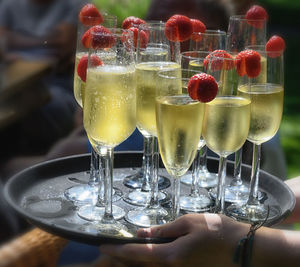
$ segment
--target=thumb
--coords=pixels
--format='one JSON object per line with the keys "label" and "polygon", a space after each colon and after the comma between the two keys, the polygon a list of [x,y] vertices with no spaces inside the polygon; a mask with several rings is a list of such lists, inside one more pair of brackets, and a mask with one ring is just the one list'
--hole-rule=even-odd
{"label": "thumb", "polygon": [[137,231],[137,235],[138,237],[147,238],[155,238],[153,237],[162,238],[176,238],[185,235],[190,232],[191,227],[191,223],[189,219],[184,216],[180,217],[176,220],[172,222],[162,225],[156,226],[149,228],[142,228]]}

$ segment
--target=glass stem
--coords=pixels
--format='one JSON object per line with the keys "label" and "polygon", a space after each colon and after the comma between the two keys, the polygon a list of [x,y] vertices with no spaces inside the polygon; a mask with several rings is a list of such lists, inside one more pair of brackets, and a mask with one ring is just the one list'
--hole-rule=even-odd
{"label": "glass stem", "polygon": [[91,154],[90,165],[90,177],[88,183],[89,186],[94,186],[98,185],[100,179],[99,174],[99,156],[96,151],[92,148]]}
{"label": "glass stem", "polygon": [[192,166],[192,180],[190,196],[193,197],[197,197],[199,194],[199,174],[200,156],[200,150],[202,149],[197,149],[197,152],[194,160]]}
{"label": "glass stem", "polygon": [[261,145],[259,144],[253,144],[253,152],[252,167],[251,174],[250,191],[249,198],[247,204],[250,205],[259,205],[260,203],[258,199],[258,193],[259,175],[260,167],[261,149]]}
{"label": "glass stem", "polygon": [[143,169],[144,173],[143,177],[144,177],[142,186],[141,190],[147,192],[151,190],[151,186],[150,181],[151,173],[152,157],[152,153],[153,137],[149,136],[150,137],[144,137],[144,145],[143,164]]}
{"label": "glass stem", "polygon": [[114,221],[113,215],[112,212],[112,201],[113,181],[113,149],[111,148],[107,148],[106,153],[104,156],[104,190],[105,210],[104,215],[102,221],[106,223],[110,223]]}
{"label": "glass stem", "polygon": [[231,182],[231,186],[238,186],[242,185],[241,173],[242,167],[242,148],[239,149],[239,150],[235,152],[234,172],[234,177]]}
{"label": "glass stem", "polygon": [[105,196],[104,191],[105,193],[104,178],[104,169],[105,163],[104,161],[105,157],[101,156],[98,155],[99,159],[99,166],[98,170],[100,181],[99,179],[98,188],[98,194],[97,199],[96,206],[101,207],[105,206]]}
{"label": "glass stem", "polygon": [[216,200],[215,213],[221,213],[223,214],[225,210],[225,190],[226,172],[226,168],[227,158],[222,156],[220,156],[219,163],[218,177],[217,194]]}
{"label": "glass stem", "polygon": [[158,142],[156,137],[152,137],[152,166],[151,171],[152,175],[150,177],[151,191],[151,195],[150,202],[148,208],[155,208],[159,207],[158,190],[158,173],[159,163],[159,159]]}
{"label": "glass stem", "polygon": [[199,166],[199,170],[204,171],[206,170],[207,166],[207,146],[206,145],[202,146],[202,147],[199,152],[200,154]]}
{"label": "glass stem", "polygon": [[172,204],[173,202],[172,211],[172,220],[174,220],[179,217],[180,207],[180,178],[178,177],[173,177],[173,189]]}

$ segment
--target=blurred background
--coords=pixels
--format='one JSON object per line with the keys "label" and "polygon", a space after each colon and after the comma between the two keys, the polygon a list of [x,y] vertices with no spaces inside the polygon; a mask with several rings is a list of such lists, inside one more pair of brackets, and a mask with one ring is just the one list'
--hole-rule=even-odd
{"label": "blurred background", "polygon": [[[82,115],[74,99],[73,92],[73,81],[77,15],[83,4],[92,1],[71,0],[67,1],[55,0],[0,0],[0,159],[0,187],[4,185],[11,175],[20,170],[35,163],[60,156],[82,153],[87,153],[87,141],[82,125]],[[291,178],[300,175],[300,66],[300,53],[299,49],[300,39],[300,1],[290,0],[267,0],[255,1],[221,0],[217,1],[205,0],[178,0],[171,1],[167,0],[94,0],[93,2],[99,9],[117,16],[119,26],[126,17],[135,16],[145,19],[155,19],[159,17],[164,20],[176,13],[189,15],[195,4],[200,8],[198,18],[211,28],[220,28],[226,31],[229,15],[234,14],[244,14],[249,7],[255,3],[264,6],[269,15],[268,30],[268,37],[277,34],[282,36],[286,41],[285,62],[285,89],[284,112],[279,134],[287,168],[287,177]],[[1,243],[30,227],[25,222],[11,211],[2,200],[0,208],[1,217],[0,228],[8,231],[1,231],[0,238]],[[24,13],[18,10],[24,6],[15,6],[14,10],[19,20],[15,27],[12,27],[14,13],[8,13],[9,7],[8,2],[19,2],[23,3],[31,2],[35,4],[42,4],[49,8],[47,15],[48,27],[36,27],[35,20],[30,19],[33,13],[37,15],[36,21],[46,12],[44,8],[40,9],[24,7]],[[15,44],[33,44],[35,49],[21,48]],[[13,34],[21,28],[23,32],[21,37]],[[35,41],[29,39],[35,30]],[[206,7],[201,10],[201,3]],[[209,5],[211,12],[206,12]],[[4,198],[0,191],[0,199]]]}

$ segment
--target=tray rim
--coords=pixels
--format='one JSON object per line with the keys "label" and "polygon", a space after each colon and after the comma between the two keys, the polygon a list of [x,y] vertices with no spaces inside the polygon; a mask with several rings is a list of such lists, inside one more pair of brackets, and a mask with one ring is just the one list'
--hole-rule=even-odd
{"label": "tray rim", "polygon": [[[19,176],[22,176],[23,174],[41,166],[43,167],[48,164],[54,164],[65,160],[69,160],[88,157],[90,156],[90,153],[86,153],[84,154],[80,154],[69,156],[57,158],[41,162],[26,168],[9,178],[4,186],[4,197],[10,206],[19,214],[27,220],[33,225],[55,235],[58,235],[71,240],[74,240],[92,245],[99,245],[105,243],[116,243],[120,244],[124,243],[164,243],[169,242],[175,240],[172,238],[141,238],[135,237],[131,238],[121,237],[113,237],[101,234],[102,235],[88,235],[83,233],[78,230],[74,229],[71,230],[67,227],[60,226],[49,223],[46,223],[46,219],[42,219],[38,220],[34,216],[27,212],[11,197],[10,192],[14,183],[15,183]],[[293,196],[290,205],[290,209],[288,209],[271,225],[274,225],[290,214],[294,208],[296,203],[295,197],[292,191],[286,183],[277,177],[262,170],[259,172],[265,173],[273,179],[282,184],[289,193]],[[114,153],[119,155],[126,154],[141,154],[142,156],[142,151],[117,151]],[[208,156],[208,159],[218,161],[218,158]],[[244,167],[250,168],[251,166],[243,164]],[[233,164],[229,159],[227,162]],[[77,236],[73,236],[75,232]],[[84,242],[80,239],[83,238]]]}

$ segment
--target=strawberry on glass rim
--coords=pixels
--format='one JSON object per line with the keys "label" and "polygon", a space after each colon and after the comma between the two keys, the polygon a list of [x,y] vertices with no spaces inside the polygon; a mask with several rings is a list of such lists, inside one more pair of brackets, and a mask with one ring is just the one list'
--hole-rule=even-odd
{"label": "strawberry on glass rim", "polygon": [[268,56],[272,58],[280,57],[282,53],[285,49],[285,42],[283,38],[277,35],[273,35],[268,41],[265,46],[265,50],[266,50]]}
{"label": "strawberry on glass rim", "polygon": [[95,5],[93,4],[85,4],[80,11],[79,16],[79,18],[82,24],[86,26],[93,26],[99,24],[100,24],[103,22],[103,18],[102,16]]}
{"label": "strawberry on glass rim", "polygon": [[133,16],[128,16],[130,17],[125,18],[122,23],[122,28],[124,29],[128,29],[132,27],[137,27],[141,24],[145,24],[147,23],[143,20],[137,17]]}
{"label": "strawberry on glass rim", "polygon": [[261,29],[263,28],[264,22],[268,19],[268,15],[265,9],[262,7],[258,5],[253,5],[246,13],[245,17],[246,19],[248,24],[256,28]]}
{"label": "strawberry on glass rim", "polygon": [[[77,73],[79,77],[80,77],[83,82],[86,82],[87,69],[88,63],[88,56],[87,54],[82,56],[77,66]],[[101,59],[97,56],[96,55],[92,55],[90,59],[90,64],[95,67],[98,66],[103,65],[103,63]]]}
{"label": "strawberry on glass rim", "polygon": [[86,31],[83,35],[81,39],[83,45],[87,48],[101,49],[104,48],[111,48],[115,43],[115,39],[111,31],[105,27],[101,25],[95,25]]}
{"label": "strawberry on glass rim", "polygon": [[239,53],[235,58],[235,63],[237,71],[237,72],[241,77],[245,75],[246,75],[251,78],[255,78],[256,77],[260,74],[261,68],[261,58],[260,54],[256,51],[252,50],[248,49],[250,50],[245,50]]}
{"label": "strawberry on glass rim", "polygon": [[192,76],[189,81],[187,85],[187,89],[190,97],[194,100],[197,100],[201,102],[206,103],[211,101],[217,96],[218,90],[218,85],[214,77],[208,74],[204,73],[200,73]]}
{"label": "strawberry on glass rim", "polygon": [[201,21],[197,19],[190,19],[191,23],[192,23],[193,31],[192,36],[191,34],[191,39],[196,42],[202,41],[201,40],[202,38],[201,33],[204,33],[206,31],[206,27],[204,23]]}
{"label": "strawberry on glass rim", "polygon": [[182,42],[188,40],[191,36],[193,32],[193,26],[191,20],[187,17],[183,15],[179,15],[177,14],[172,16],[168,19],[168,20],[165,25],[165,34],[167,38],[169,41],[178,42]]}
{"label": "strawberry on glass rim", "polygon": [[203,63],[205,69],[208,69],[209,61],[212,60],[211,64],[210,66],[212,71],[220,71],[223,67],[225,70],[229,70],[233,68],[234,66],[234,62],[230,60],[226,60],[224,64],[224,59],[233,59],[233,56],[226,51],[224,50],[214,50],[214,51],[207,55],[204,60]]}

